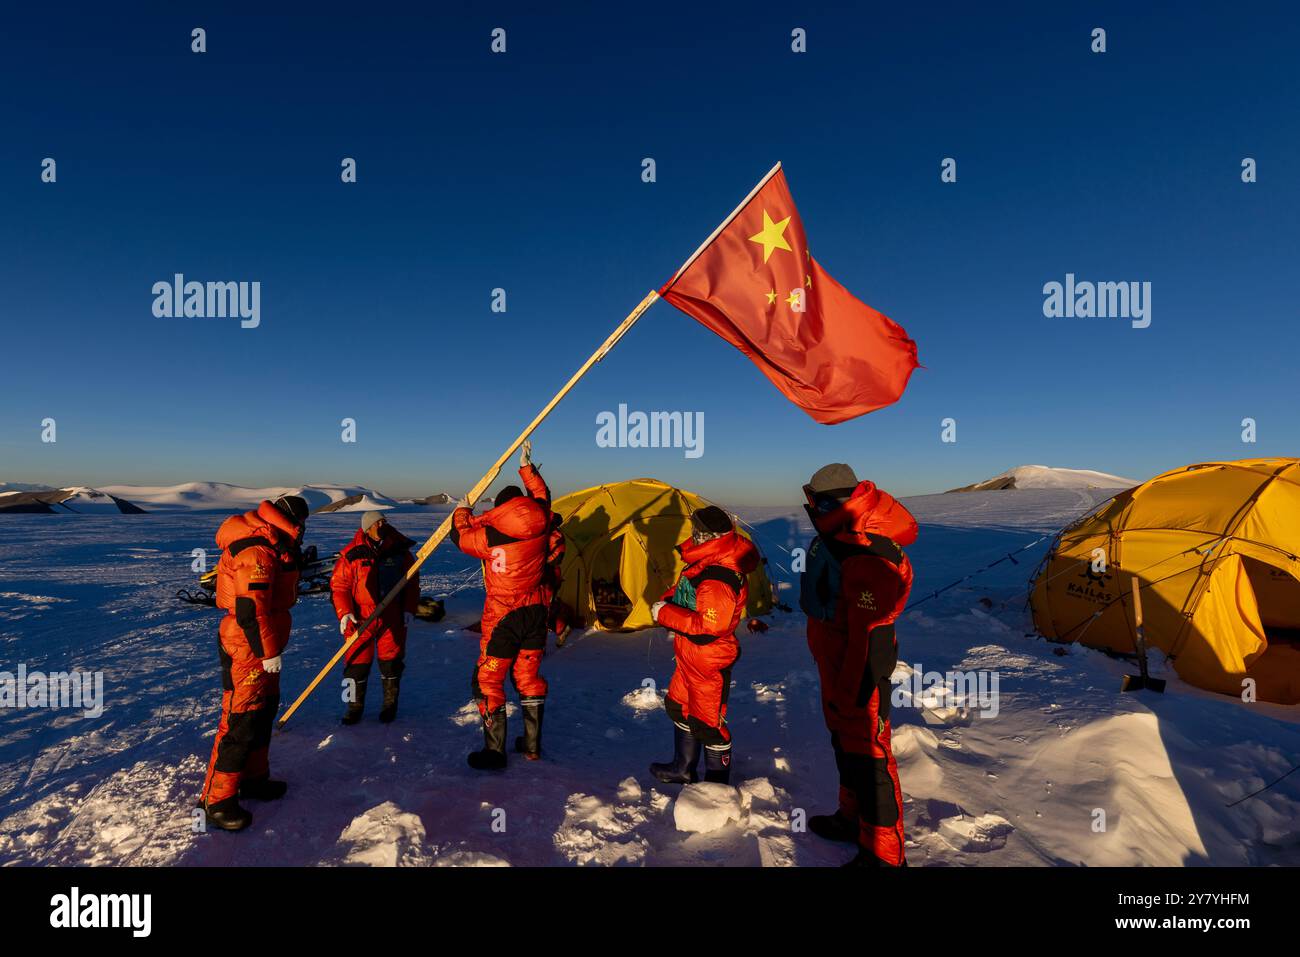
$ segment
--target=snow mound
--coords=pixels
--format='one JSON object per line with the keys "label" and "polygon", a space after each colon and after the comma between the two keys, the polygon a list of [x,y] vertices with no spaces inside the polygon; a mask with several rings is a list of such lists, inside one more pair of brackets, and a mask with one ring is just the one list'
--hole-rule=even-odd
{"label": "snow mound", "polygon": [[950,491],[959,492],[1037,488],[1060,488],[1083,489],[1108,488],[1128,488],[1138,485],[1138,481],[1098,471],[1031,465],[1025,465],[1013,468],[995,477]]}
{"label": "snow mound", "polygon": [[422,866],[428,864],[428,856],[424,849],[425,829],[418,815],[403,811],[391,801],[386,801],[356,817],[341,833],[338,843],[342,852],[342,864],[387,867],[402,866]]}
{"label": "snow mound", "polygon": [[677,830],[692,833],[706,833],[717,830],[733,822],[740,822],[744,816],[740,792],[729,785],[719,783],[701,782],[684,786],[674,805],[674,820]]}
{"label": "snow mound", "polygon": [[638,787],[634,798],[625,780],[620,787],[620,803],[607,803],[595,796],[583,793],[572,793],[566,801],[565,818],[553,838],[554,847],[571,862],[580,865],[594,864],[604,866],[623,864],[639,865],[644,862],[649,842],[635,831],[648,820],[647,810],[640,805],[641,793]]}
{"label": "snow mound", "polygon": [[1013,826],[1003,818],[994,814],[986,814],[973,818],[962,815],[946,818],[940,821],[939,830],[940,835],[957,850],[968,852],[984,852],[1002,848],[1006,842],[1006,836],[1014,830]]}
{"label": "snow mound", "polygon": [[638,802],[642,799],[643,793],[639,783],[635,777],[629,776],[620,782],[618,794],[619,799],[624,802]]}
{"label": "snow mound", "polygon": [[663,709],[663,700],[659,692],[652,685],[644,685],[624,695],[621,700],[621,704],[640,714],[656,711]]}

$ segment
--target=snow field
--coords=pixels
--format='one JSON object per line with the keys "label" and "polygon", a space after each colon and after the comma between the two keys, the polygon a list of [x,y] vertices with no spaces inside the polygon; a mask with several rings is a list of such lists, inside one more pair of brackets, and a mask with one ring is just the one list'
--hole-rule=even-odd
{"label": "snow field", "polygon": [[[449,599],[447,620],[413,628],[398,722],[378,725],[376,701],[354,729],[339,726],[338,675],[331,676],[272,744],[272,768],[291,785],[285,801],[250,805],[255,825],[239,835],[202,833],[193,810],[217,719],[216,613],[174,602],[175,588],[193,585],[189,550],[209,546],[219,515],[168,514],[143,516],[8,516],[0,528],[0,668],[102,671],[107,705],[100,719],[45,709],[0,711],[0,864],[477,866],[524,865],[658,865],[831,866],[847,861],[853,849],[824,843],[800,827],[809,815],[834,809],[836,776],[800,615],[777,612],[766,634],[744,635],[730,700],[735,786],[665,786],[648,775],[648,763],[668,757],[672,735],[661,702],[672,669],[671,646],[659,629],[628,635],[576,634],[542,665],[550,684],[542,762],[512,760],[505,774],[477,775],[463,761],[481,742],[468,682],[479,639],[463,627],[478,616],[482,590],[466,588]],[[1287,772],[1300,749],[1295,709],[1251,705],[1187,687],[1157,661],[1156,672],[1172,680],[1165,696],[1118,693],[1127,665],[1077,647],[1062,649],[1029,637],[1022,592],[1040,550],[918,606],[900,620],[894,743],[904,789],[909,858],[914,865],[1300,864],[1300,775],[1231,808],[1227,806]],[[911,555],[918,574],[915,599],[1064,523],[1105,494],[1073,489],[932,496],[908,501],[924,525]],[[290,701],[337,647],[338,634],[326,597],[300,601],[283,679],[284,699]],[[806,542],[806,527],[793,509],[746,512],[774,569],[789,562],[783,549]],[[913,676],[948,671],[997,673],[996,710],[968,691],[914,690]],[[456,587],[473,569],[462,555],[440,548],[421,573],[427,595]],[[356,516],[313,517],[308,541],[333,550],[353,533]],[[395,514],[397,527],[417,539],[429,534],[440,515]]]}

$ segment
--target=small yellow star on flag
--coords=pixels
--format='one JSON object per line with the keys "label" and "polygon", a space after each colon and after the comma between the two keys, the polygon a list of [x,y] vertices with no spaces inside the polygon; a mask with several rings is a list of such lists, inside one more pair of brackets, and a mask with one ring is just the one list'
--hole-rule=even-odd
{"label": "small yellow star on flag", "polygon": [[774,290],[767,292],[766,295],[768,300],[768,304],[773,305],[777,297],[777,292]]}
{"label": "small yellow star on flag", "polygon": [[764,251],[763,262],[766,263],[774,249],[793,251],[784,236],[784,232],[792,217],[788,216],[779,222],[774,222],[766,210],[763,210],[763,229],[749,238],[749,241],[761,244]]}

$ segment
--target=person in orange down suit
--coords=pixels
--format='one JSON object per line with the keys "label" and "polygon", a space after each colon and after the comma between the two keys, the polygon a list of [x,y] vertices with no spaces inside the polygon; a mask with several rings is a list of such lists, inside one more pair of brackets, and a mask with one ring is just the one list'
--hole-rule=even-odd
{"label": "person in orange down suit", "polygon": [[[331,577],[331,593],[341,636],[349,637],[405,575],[415,561],[411,551],[415,543],[395,529],[379,511],[369,510],[362,517],[360,527],[349,544],[341,551]],[[355,725],[363,715],[370,669],[377,649],[384,697],[378,719],[383,723],[392,722],[396,716],[408,631],[420,603],[419,579],[417,575],[411,577],[401,594],[391,602],[346,654],[344,676],[349,694],[346,711],[341,720],[344,725]]]}
{"label": "person in orange down suit", "polygon": [[486,593],[481,626],[480,653],[473,672],[472,692],[482,718],[485,747],[468,755],[468,765],[479,770],[503,770],[506,766],[506,677],[509,673],[520,696],[525,733],[515,740],[515,750],[531,760],[540,759],[542,722],[548,686],[539,670],[545,647],[552,590],[544,579],[551,546],[550,490],[531,461],[531,442],[523,443],[519,473],[527,492],[512,484],[497,494],[493,508],[476,517],[464,499],[453,513],[451,538],[464,553],[483,560]]}
{"label": "person in orange down suit", "polygon": [[200,800],[208,825],[234,832],[252,823],[252,815],[238,804],[238,798],[268,801],[283,798],[288,784],[270,778],[269,751],[272,727],[279,705],[279,678],[292,624],[289,609],[295,604],[301,560],[301,542],[309,510],[305,499],[292,495],[261,502],[257,509],[224,520],[215,539],[222,552],[217,568],[216,605],[227,612],[219,626],[219,653],[223,687],[221,715]]}
{"label": "person in orange down suit", "polygon": [[692,537],[677,547],[686,564],[675,586],[650,608],[656,623],[668,629],[673,639],[676,665],[664,703],[674,726],[674,759],[650,765],[653,776],[667,783],[695,783],[701,747],[706,755],[706,782],[729,783],[732,758],[732,738],[726,719],[732,669],[741,652],[734,633],[747,607],[747,575],[760,564],[756,546],[736,532],[728,515],[716,506],[707,506],[691,513]]}
{"label": "person in orange down suit", "polygon": [[913,580],[911,565],[901,546],[913,544],[919,531],[915,519],[902,504],[867,480],[859,482],[849,465],[831,463],[816,472],[804,489],[809,514],[817,534],[810,546],[801,584],[801,607],[806,614],[808,643],[819,672],[824,719],[829,730],[839,776],[839,806],[835,814],[812,816],[808,828],[825,839],[858,845],[852,866],[905,866],[902,792],[891,744],[890,706],[891,676],[899,657],[894,623],[905,607]]}

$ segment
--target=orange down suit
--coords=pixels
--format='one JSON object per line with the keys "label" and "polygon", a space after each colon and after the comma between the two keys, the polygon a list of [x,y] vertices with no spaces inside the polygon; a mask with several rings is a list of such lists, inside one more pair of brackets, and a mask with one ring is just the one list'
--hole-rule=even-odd
{"label": "orange down suit", "polygon": [[216,605],[227,612],[219,627],[219,652],[223,689],[221,715],[203,790],[202,800],[209,805],[237,795],[241,781],[268,778],[270,733],[279,704],[279,675],[264,672],[262,661],[280,656],[288,642],[292,623],[289,609],[296,603],[300,556],[298,542],[302,529],[269,501],[263,501],[256,510],[225,519],[217,534],[216,543],[223,551],[216,570]]}
{"label": "orange down suit", "polygon": [[[378,604],[415,562],[410,550],[415,542],[386,525],[378,542],[372,541],[363,530],[358,530],[349,544],[342,549],[331,576],[332,600],[337,617],[353,614],[359,624],[370,616]],[[420,593],[418,576],[412,576],[399,597],[389,604],[348,653],[345,662],[346,676],[362,681],[368,673],[377,647],[382,677],[399,678],[403,668],[407,634],[404,615],[418,612]]]}
{"label": "orange down suit", "polygon": [[897,766],[891,747],[890,702],[892,673],[899,657],[893,624],[906,606],[913,578],[911,565],[900,546],[915,542],[918,526],[909,512],[887,493],[864,480],[841,507],[824,515],[810,512],[818,535],[810,546],[800,602],[808,616],[808,644],[819,671],[824,719],[831,735],[840,781],[840,815],[859,822],[859,846],[887,864],[899,866],[904,862],[903,801]]}
{"label": "orange down suit", "polygon": [[656,622],[672,633],[676,664],[664,705],[673,721],[710,747],[730,745],[731,737],[725,721],[732,669],[741,652],[734,632],[746,610],[747,594],[746,576],[758,566],[759,555],[752,542],[733,531],[698,544],[689,540],[678,547],[686,566],[673,590],[662,597],[670,602],[660,609]]}
{"label": "orange down suit", "polygon": [[481,625],[480,655],[475,666],[472,689],[480,711],[485,717],[505,706],[505,677],[510,674],[522,700],[542,700],[547,694],[547,682],[538,673],[544,652],[549,608],[553,592],[544,579],[551,544],[550,492],[535,466],[529,464],[518,470],[527,493],[511,499],[476,517],[469,508],[457,508],[453,514],[452,539],[462,551],[483,561],[486,594]]}

